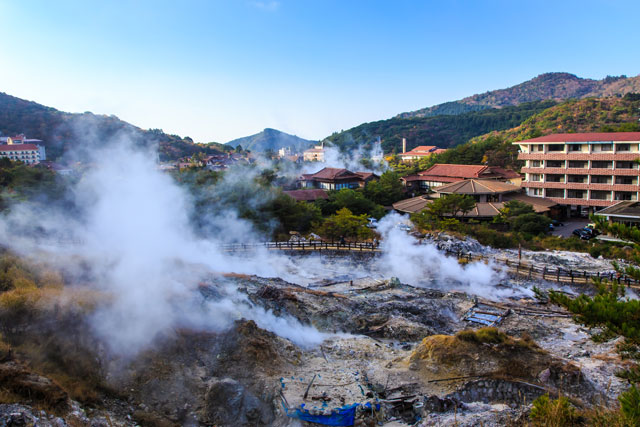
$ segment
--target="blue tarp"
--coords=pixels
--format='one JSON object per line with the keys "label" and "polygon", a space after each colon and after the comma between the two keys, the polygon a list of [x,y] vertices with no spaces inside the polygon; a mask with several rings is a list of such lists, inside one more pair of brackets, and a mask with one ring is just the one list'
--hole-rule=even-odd
{"label": "blue tarp", "polygon": [[[330,414],[326,415],[312,415],[308,409],[306,409],[303,403],[299,408],[291,409],[285,408],[286,413],[290,417],[306,421],[329,426],[354,426],[356,410],[360,404],[356,403],[338,408],[332,410]],[[371,403],[366,403],[364,407],[371,409]],[[379,404],[376,404],[376,409],[379,409]]]}

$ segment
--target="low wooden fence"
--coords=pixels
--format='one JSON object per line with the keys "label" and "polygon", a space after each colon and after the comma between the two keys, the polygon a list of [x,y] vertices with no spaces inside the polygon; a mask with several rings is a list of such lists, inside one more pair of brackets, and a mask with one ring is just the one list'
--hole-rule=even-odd
{"label": "low wooden fence", "polygon": [[264,248],[272,250],[310,251],[340,251],[363,252],[380,252],[378,245],[370,242],[347,242],[343,243],[335,242],[309,241],[300,241],[296,242],[287,241],[283,242],[245,243],[221,244],[222,250],[230,252],[253,250],[259,248]]}
{"label": "low wooden fence", "polygon": [[[529,279],[536,279],[571,284],[584,284],[591,283],[594,278],[613,280],[617,278],[622,283],[630,287],[640,287],[640,282],[628,276],[618,276],[616,272],[596,272],[580,270],[575,270],[558,267],[553,268],[546,265],[536,265],[507,258],[499,258],[483,255],[474,255],[470,253],[459,252],[438,248],[448,255],[457,257],[460,261],[473,262],[493,262],[504,265],[511,274]],[[239,252],[264,248],[269,250],[314,251],[376,252],[380,252],[378,245],[370,242],[347,242],[343,243],[314,241],[298,242],[285,241],[285,242],[243,243],[226,244],[220,245],[223,250],[229,252]]]}

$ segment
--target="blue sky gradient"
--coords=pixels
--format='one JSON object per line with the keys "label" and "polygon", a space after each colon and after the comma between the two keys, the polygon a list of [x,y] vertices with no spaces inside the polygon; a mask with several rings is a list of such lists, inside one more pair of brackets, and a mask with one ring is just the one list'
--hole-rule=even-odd
{"label": "blue sky gradient", "polygon": [[251,1],[195,0],[171,1],[117,0],[104,2],[61,0],[0,0],[0,17],[5,26],[0,42],[0,91],[67,111],[112,114],[143,128],[158,128],[203,142],[223,142],[271,127],[311,139],[319,139],[341,129],[486,91],[511,86],[545,72],[564,71],[590,78],[624,74],[634,76],[640,73],[640,1],[512,1],[307,0]]}

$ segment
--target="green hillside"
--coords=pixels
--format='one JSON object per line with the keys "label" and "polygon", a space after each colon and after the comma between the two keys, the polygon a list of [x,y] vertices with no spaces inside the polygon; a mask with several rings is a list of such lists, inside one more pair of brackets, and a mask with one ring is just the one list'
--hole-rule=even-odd
{"label": "green hillside", "polygon": [[71,148],[92,143],[100,144],[104,141],[108,141],[117,136],[127,136],[139,144],[158,144],[161,160],[171,160],[201,152],[213,154],[231,150],[231,147],[216,143],[206,144],[196,144],[189,137],[183,138],[176,135],[168,135],[158,129],[152,130],[144,130],[119,119],[115,116],[98,115],[88,112],[81,114],[71,114],[2,93],[0,93],[0,132],[5,135],[11,135],[23,133],[28,137],[42,140],[47,150],[47,158],[56,159]]}
{"label": "green hillside", "polygon": [[225,144],[234,148],[240,145],[243,149],[255,152],[278,151],[280,148],[289,147],[295,152],[300,152],[312,147],[315,142],[308,140],[273,129],[265,128],[262,132],[249,136],[236,139]]}
{"label": "green hillside", "polygon": [[530,103],[525,103],[518,106],[469,112],[457,115],[446,115],[405,119],[401,118],[395,118],[363,124],[348,130],[330,136],[326,139],[343,150],[350,150],[362,145],[367,147],[380,136],[384,153],[401,152],[401,141],[403,137],[407,139],[407,150],[419,145],[435,145],[442,148],[452,147],[463,143],[472,138],[494,130],[506,130],[518,125],[528,118],[554,105],[555,101],[539,101]]}
{"label": "green hillside", "polygon": [[449,102],[411,112],[403,113],[397,116],[400,118],[427,117],[446,114],[462,114],[483,109],[518,105],[522,103],[544,100],[562,101],[572,99],[580,99],[590,97],[599,97],[622,96],[628,93],[640,93],[640,76],[629,78],[625,76],[614,77],[609,76],[601,80],[581,78],[569,73],[556,73],[545,73],[532,79],[509,88],[496,90],[470,96],[457,101]]}

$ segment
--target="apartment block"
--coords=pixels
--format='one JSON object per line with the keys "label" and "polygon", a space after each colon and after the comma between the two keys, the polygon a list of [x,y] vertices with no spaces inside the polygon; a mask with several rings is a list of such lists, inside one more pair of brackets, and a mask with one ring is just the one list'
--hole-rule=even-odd
{"label": "apartment block", "polygon": [[526,162],[521,172],[525,175],[521,185],[529,196],[549,198],[573,211],[592,212],[614,204],[620,201],[637,201],[640,189],[638,159],[640,159],[640,132],[617,132],[615,133],[588,133],[554,134],[517,142],[520,149],[518,159]]}

